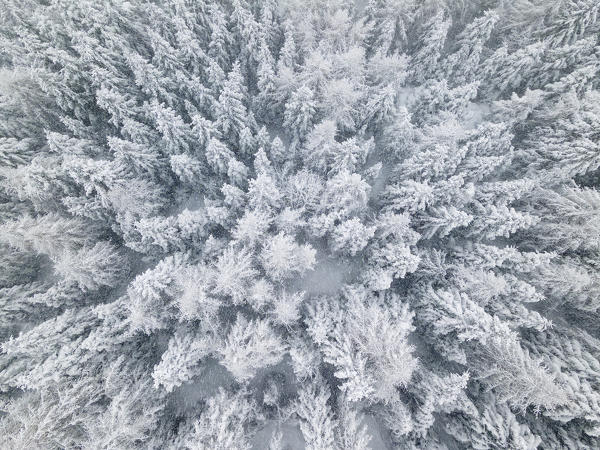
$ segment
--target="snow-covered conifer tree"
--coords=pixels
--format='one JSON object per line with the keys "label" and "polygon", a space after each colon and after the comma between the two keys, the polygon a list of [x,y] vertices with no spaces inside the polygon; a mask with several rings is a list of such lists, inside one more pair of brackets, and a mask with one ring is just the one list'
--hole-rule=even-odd
{"label": "snow-covered conifer tree", "polygon": [[436,1],[391,0],[71,1],[6,0],[0,14],[0,449],[354,449],[431,448],[600,449],[600,232],[600,85],[599,2],[595,0]]}

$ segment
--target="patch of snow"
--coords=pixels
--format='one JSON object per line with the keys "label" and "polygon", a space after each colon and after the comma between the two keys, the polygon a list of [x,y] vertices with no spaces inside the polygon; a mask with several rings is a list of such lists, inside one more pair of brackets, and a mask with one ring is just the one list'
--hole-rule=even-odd
{"label": "patch of snow", "polygon": [[317,259],[317,263],[312,271],[306,273],[304,277],[295,283],[296,288],[309,294],[333,294],[337,292],[347,283],[351,280],[354,270],[354,265],[345,261],[337,260],[329,257]]}

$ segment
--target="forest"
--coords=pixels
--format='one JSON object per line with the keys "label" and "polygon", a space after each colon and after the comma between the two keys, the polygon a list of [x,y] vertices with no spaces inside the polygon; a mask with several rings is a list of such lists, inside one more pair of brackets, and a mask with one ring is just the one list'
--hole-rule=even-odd
{"label": "forest", "polygon": [[600,449],[600,1],[584,0],[3,0],[0,9],[0,450],[132,449],[205,450]]}

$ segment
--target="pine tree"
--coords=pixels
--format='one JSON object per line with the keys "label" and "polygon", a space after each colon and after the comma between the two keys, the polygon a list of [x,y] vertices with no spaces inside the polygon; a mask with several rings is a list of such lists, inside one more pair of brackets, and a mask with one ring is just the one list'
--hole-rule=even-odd
{"label": "pine tree", "polygon": [[216,450],[234,449],[247,450],[251,448],[248,432],[256,415],[253,404],[246,397],[243,392],[233,393],[221,389],[209,399],[205,410],[194,424],[191,432],[183,439],[185,447],[192,449],[212,448]]}
{"label": "pine tree", "polygon": [[208,56],[211,57],[222,70],[227,70],[230,63],[230,50],[233,38],[227,26],[227,21],[225,13],[217,3],[211,3],[208,8],[209,19],[208,23],[210,28],[210,42],[208,46]]}
{"label": "pine tree", "polygon": [[291,131],[292,138],[296,142],[302,140],[312,125],[316,114],[316,105],[314,101],[314,94],[308,87],[302,86],[292,94],[285,106],[284,121],[284,126]]}
{"label": "pine tree", "polygon": [[265,38],[262,37],[260,44],[259,58],[257,72],[257,85],[259,94],[255,100],[253,108],[256,116],[264,120],[272,118],[276,116],[275,112],[271,110],[275,109],[275,92],[276,88],[275,69],[275,65],[273,56]]}
{"label": "pine tree", "polygon": [[332,238],[332,248],[336,251],[341,251],[352,256],[366,247],[369,239],[373,237],[375,231],[374,227],[367,227],[361,223],[359,219],[355,218],[352,218],[335,227]]}
{"label": "pine tree", "polygon": [[219,351],[222,357],[221,362],[240,383],[247,380],[255,375],[258,369],[276,364],[281,360],[285,351],[285,346],[270,326],[268,321],[263,320],[255,321],[248,321],[240,313],[227,336],[224,346]]}
{"label": "pine tree", "polygon": [[585,0],[579,1],[570,1],[561,10],[553,22],[546,29],[542,30],[540,34],[547,37],[551,45],[555,46],[563,44],[570,44],[588,34],[590,29],[594,30],[599,12],[599,6],[594,2]]}
{"label": "pine tree", "polygon": [[431,18],[426,25],[426,30],[420,41],[423,42],[422,46],[412,54],[410,62],[411,78],[414,82],[421,83],[427,79],[432,78],[436,72],[436,68],[445,44],[446,36],[451,24],[450,20],[446,17],[443,11],[439,11],[436,15]]}
{"label": "pine tree", "polygon": [[65,251],[76,250],[80,248],[90,241],[89,227],[82,220],[71,218],[64,218],[55,214],[49,214],[36,217],[25,216],[18,220],[5,223],[0,232],[0,239],[7,244],[17,249],[34,251],[56,257]]}
{"label": "pine tree", "polygon": [[391,0],[370,0],[365,11],[366,15],[368,30],[365,43],[368,50],[372,52],[380,51],[387,53],[402,47],[403,44],[406,40],[407,30],[411,21],[411,13],[415,6],[412,2],[399,4]]}
{"label": "pine tree", "polygon": [[513,333],[504,327],[495,325],[495,329],[490,338],[480,352],[475,354],[478,376],[487,383],[492,385],[501,399],[509,402],[513,407],[522,411],[531,406],[538,412],[541,408],[552,409],[565,403],[567,399],[564,391],[555,384],[553,376],[535,359],[530,356],[528,352],[521,347]]}
{"label": "pine tree", "polygon": [[[597,92],[591,91],[585,95],[581,101],[572,93],[563,96],[553,109],[547,108],[539,113],[540,126],[533,133],[539,138],[535,141],[529,138],[526,142],[526,157],[535,155],[536,159],[534,167],[538,170],[547,170],[554,176],[569,178],[579,175],[583,175],[598,168],[600,164],[594,141],[594,130],[597,119],[596,106]],[[571,145],[564,146],[564,138],[566,132],[571,136]],[[552,130],[547,124],[549,120],[555,120],[556,124]],[[561,112],[560,116],[557,115],[554,108],[558,108]]]}
{"label": "pine tree", "polygon": [[127,308],[129,315],[129,323],[132,330],[150,334],[158,330],[166,328],[172,313],[168,312],[172,299],[171,295],[175,291],[174,284],[177,273],[182,267],[186,257],[181,254],[175,254],[160,261],[155,267],[137,275],[128,288],[127,294],[128,300]]}
{"label": "pine tree", "polygon": [[152,375],[155,387],[163,387],[168,393],[174,389],[189,381],[200,372],[199,362],[213,351],[212,345],[216,345],[208,339],[201,339],[195,340],[194,335],[183,330],[179,333],[177,333],[170,339],[167,350],[162,355],[160,363],[155,366]]}
{"label": "pine tree", "polygon": [[315,263],[315,250],[309,245],[298,245],[290,236],[280,233],[266,243],[261,253],[261,262],[268,276],[274,281],[281,281],[294,275],[302,275],[307,271],[312,269]]}
{"label": "pine tree", "polygon": [[232,247],[228,247],[214,264],[215,273],[214,284],[214,293],[219,295],[230,296],[234,303],[241,303],[244,299],[249,285],[256,275],[256,271],[253,266],[251,253],[245,250],[239,251]]}
{"label": "pine tree", "polygon": [[300,391],[298,399],[294,409],[300,420],[300,427],[307,449],[314,450],[325,448],[334,448],[335,442],[335,438],[333,433],[335,424],[333,415],[327,403],[331,393],[326,391],[327,387],[320,383],[320,386],[309,385]]}
{"label": "pine tree", "polygon": [[55,271],[67,281],[75,283],[84,291],[91,290],[95,290],[103,286],[114,287],[127,272],[127,262],[117,250],[107,242],[99,242],[90,248],[84,248],[75,253],[65,253],[56,258],[55,265]]}
{"label": "pine tree", "polygon": [[216,126],[228,140],[235,142],[239,139],[242,129],[247,126],[253,127],[253,123],[249,116],[245,105],[247,95],[244,89],[244,85],[239,63],[236,62],[229,73],[218,100],[216,116]]}
{"label": "pine tree", "polygon": [[331,208],[335,213],[341,217],[347,217],[354,213],[359,213],[366,207],[369,193],[371,188],[362,178],[359,174],[353,173],[343,170],[328,180],[321,200],[322,208]]}
{"label": "pine tree", "polygon": [[453,80],[454,85],[458,86],[475,81],[480,62],[481,56],[484,50],[484,46],[499,18],[498,14],[493,11],[486,11],[482,17],[476,19],[463,30],[456,38],[456,46],[457,50],[444,59],[442,71],[446,79]]}

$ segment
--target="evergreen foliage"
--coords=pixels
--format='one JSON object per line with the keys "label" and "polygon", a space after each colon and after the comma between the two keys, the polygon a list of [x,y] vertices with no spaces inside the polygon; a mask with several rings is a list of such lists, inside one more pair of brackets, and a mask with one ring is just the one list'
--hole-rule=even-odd
{"label": "evergreen foliage", "polygon": [[481,0],[477,1],[347,0],[4,0],[0,17],[0,449],[379,449],[600,448],[600,20],[597,0]]}

